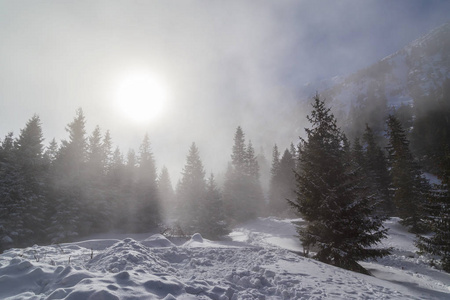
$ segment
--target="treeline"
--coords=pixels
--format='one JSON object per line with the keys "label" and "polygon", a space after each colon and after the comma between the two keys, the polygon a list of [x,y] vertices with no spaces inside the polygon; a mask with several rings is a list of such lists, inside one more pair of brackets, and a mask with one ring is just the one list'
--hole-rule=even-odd
{"label": "treeline", "polygon": [[232,225],[266,214],[266,200],[261,185],[258,158],[251,142],[246,142],[243,130],[238,126],[234,139],[231,160],[225,175],[223,187],[219,186],[213,174],[206,174],[200,156],[200,152],[194,142],[190,148],[179,181],[174,191],[167,167],[157,171],[149,137],[145,136],[137,152],[132,149],[125,155],[117,148],[113,149],[109,131],[102,133],[98,125],[89,136],[85,128],[86,119],[80,108],[73,121],[67,125],[68,139],[58,144],[54,139],[45,148],[40,119],[36,114],[30,119],[17,137],[10,133],[0,142],[0,250],[15,246],[27,246],[37,243],[55,243],[72,240],[77,237],[114,230],[125,232],[145,232],[157,230],[186,235],[198,232],[208,238],[217,238],[228,233]]}

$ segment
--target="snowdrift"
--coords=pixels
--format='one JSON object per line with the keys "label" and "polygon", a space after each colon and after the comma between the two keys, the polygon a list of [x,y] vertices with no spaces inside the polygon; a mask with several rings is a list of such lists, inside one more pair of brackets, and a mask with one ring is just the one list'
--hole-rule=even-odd
{"label": "snowdrift", "polygon": [[428,267],[426,258],[417,256],[412,242],[414,237],[406,232],[394,218],[387,223],[392,232],[386,243],[394,248],[394,254],[378,262],[363,262],[364,266],[372,271],[376,277],[367,276],[332,267],[298,255],[293,252],[301,249],[295,236],[295,228],[290,220],[280,220],[265,218],[248,223],[232,232],[228,241],[216,242],[206,240],[198,233],[183,245],[176,245],[161,235],[154,235],[140,241],[130,238],[120,240],[100,239],[50,246],[35,246],[23,249],[11,249],[0,255],[0,299],[59,299],[82,300],[149,299],[386,299],[450,299],[450,275]]}

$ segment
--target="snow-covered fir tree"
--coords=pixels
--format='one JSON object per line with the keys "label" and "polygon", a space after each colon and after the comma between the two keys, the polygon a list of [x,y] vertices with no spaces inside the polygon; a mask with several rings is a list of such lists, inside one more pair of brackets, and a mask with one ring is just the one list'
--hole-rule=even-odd
{"label": "snow-covered fir tree", "polygon": [[336,120],[317,94],[313,104],[313,109],[308,119],[312,127],[306,130],[307,138],[301,140],[299,159],[300,171],[296,172],[297,190],[297,198],[289,202],[301,215],[307,222],[306,227],[299,227],[298,231],[306,253],[312,248],[316,253],[313,257],[326,263],[347,269],[364,273],[368,273],[363,267],[358,264],[359,260],[384,256],[390,252],[386,249],[370,247],[377,243],[386,236],[387,231],[382,224],[383,219],[372,215],[375,207],[373,200],[365,194],[365,189],[358,173],[359,166],[348,156],[345,137],[336,124]]}

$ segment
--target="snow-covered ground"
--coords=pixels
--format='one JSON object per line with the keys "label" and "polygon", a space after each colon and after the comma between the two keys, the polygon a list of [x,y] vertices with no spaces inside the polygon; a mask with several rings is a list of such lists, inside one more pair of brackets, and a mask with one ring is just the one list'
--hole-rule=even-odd
{"label": "snow-covered ground", "polygon": [[393,254],[378,261],[361,263],[373,273],[373,277],[351,272],[330,266],[298,255],[302,249],[296,237],[296,232],[292,222],[302,220],[279,220],[272,218],[261,218],[234,229],[227,241],[217,242],[207,241],[197,234],[184,243],[173,243],[161,235],[137,236],[130,238],[100,238],[65,244],[46,246],[35,246],[23,249],[11,249],[0,255],[0,299],[69,299],[73,300],[154,299],[450,299],[450,275],[428,266],[428,258],[417,255],[413,244],[414,236],[410,234],[394,218],[385,223],[390,229],[389,238],[384,241],[385,246],[393,247]]}

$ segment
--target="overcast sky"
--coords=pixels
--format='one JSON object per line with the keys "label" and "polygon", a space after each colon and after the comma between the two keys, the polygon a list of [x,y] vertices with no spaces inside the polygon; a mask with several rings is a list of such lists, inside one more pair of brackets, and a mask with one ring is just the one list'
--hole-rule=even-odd
{"label": "overcast sky", "polygon": [[[179,176],[191,142],[197,143],[207,172],[221,172],[229,158],[235,130],[239,124],[258,151],[262,145],[269,159],[273,142],[284,148],[291,141],[297,142],[297,134],[285,123],[292,101],[305,101],[299,93],[305,84],[338,75],[343,76],[367,66],[396,51],[430,30],[450,20],[450,1],[387,0],[297,1],[278,0],[268,1],[241,0],[231,1],[112,1],[0,1],[0,138],[12,130],[16,137],[34,112],[40,116],[47,144],[54,136],[58,141],[68,138],[64,127],[74,119],[76,108],[84,108],[89,134],[97,124],[104,130],[109,129],[114,142],[125,153],[131,148],[137,148],[145,133],[149,134],[158,166],[167,165],[173,179]],[[165,109],[159,118],[145,124],[133,122],[118,111],[113,104],[119,81],[127,73],[137,69],[152,71],[166,84],[169,95]]]}

